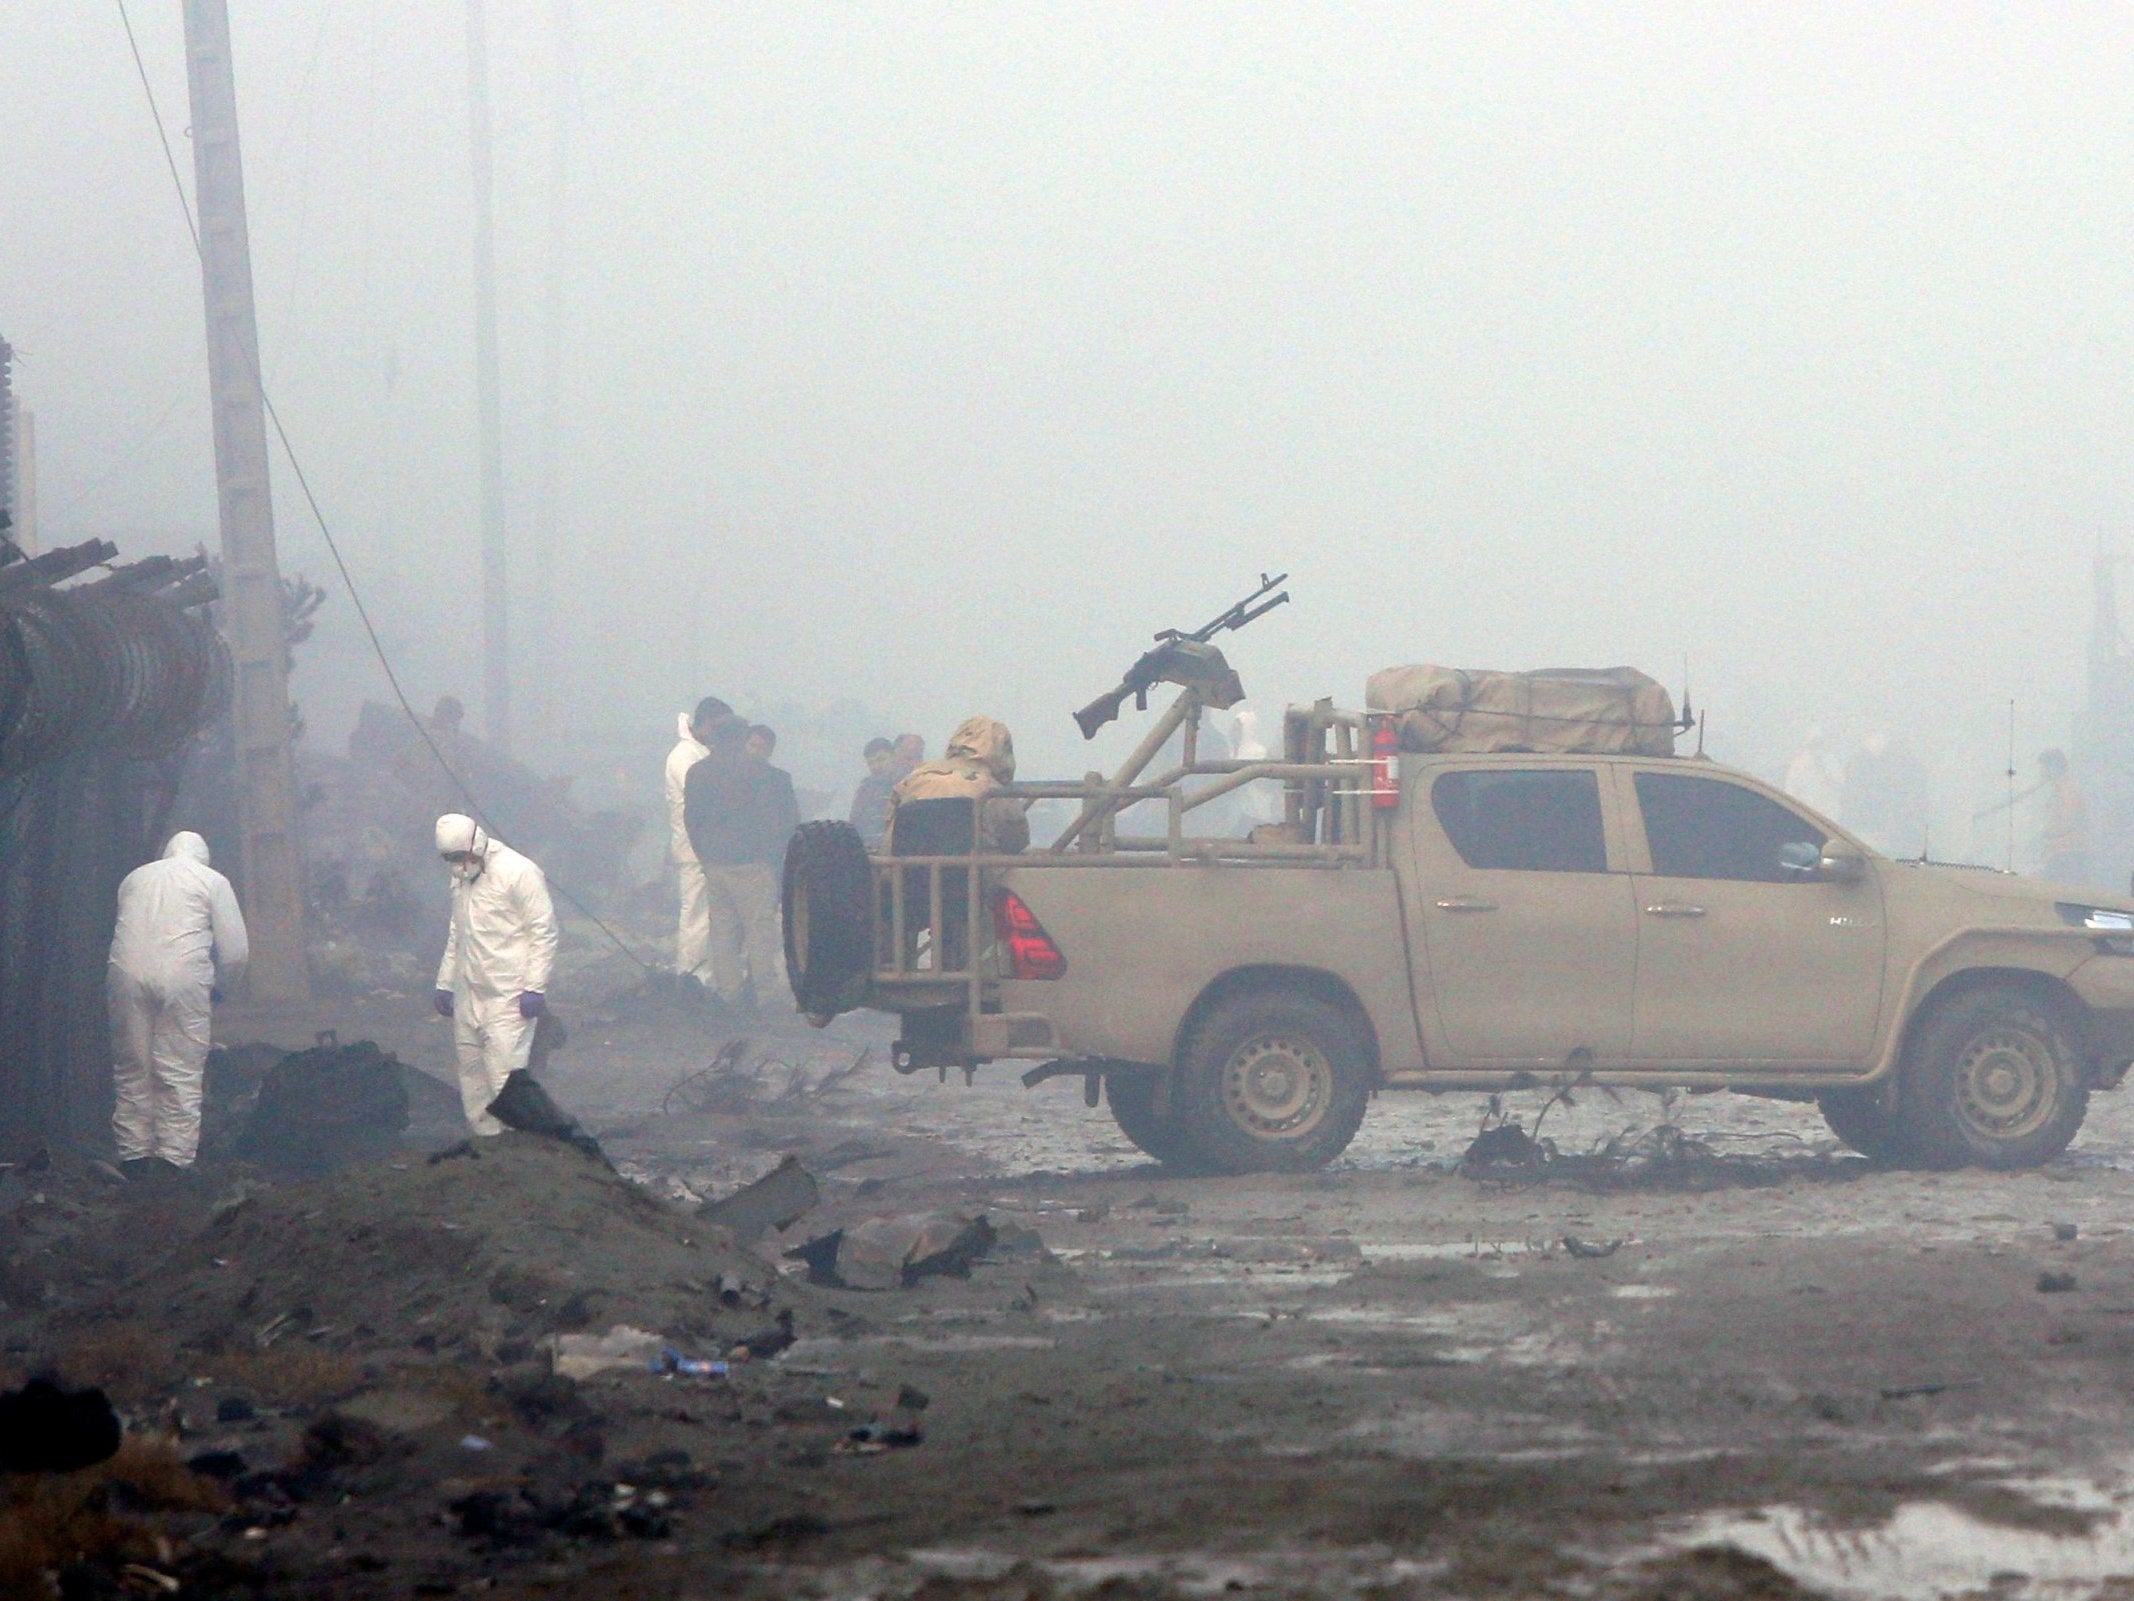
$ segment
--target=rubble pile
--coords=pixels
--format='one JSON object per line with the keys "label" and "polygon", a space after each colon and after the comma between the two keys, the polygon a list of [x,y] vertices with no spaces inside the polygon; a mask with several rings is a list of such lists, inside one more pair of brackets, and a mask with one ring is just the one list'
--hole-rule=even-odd
{"label": "rubble pile", "polygon": [[[13,1554],[0,1539],[0,1582],[58,1573],[75,1550],[95,1572],[68,1585],[257,1589],[270,1542],[338,1548],[350,1521],[370,1518],[365,1572],[394,1572],[393,1594],[591,1543],[667,1537],[675,1515],[700,1502],[713,1481],[698,1462],[728,1428],[766,1414],[797,1381],[772,1362],[819,1306],[717,1225],[662,1203],[561,1139],[509,1132],[494,1139],[349,1166],[315,1182],[275,1183],[205,1171],[152,1186],[114,1184],[91,1164],[55,1161],[0,1188],[0,1386],[0,1415],[35,1414],[38,1440],[96,1444],[11,1484],[0,1470],[0,1519],[35,1516],[46,1533]],[[817,1406],[795,1414],[818,1425],[823,1451],[867,1421]],[[160,1489],[100,1489],[154,1459]],[[127,1516],[88,1537],[84,1510],[109,1503]],[[626,1354],[614,1363],[560,1362],[560,1355],[613,1346]],[[113,1417],[126,1429],[117,1461],[64,1474],[117,1446]]]}

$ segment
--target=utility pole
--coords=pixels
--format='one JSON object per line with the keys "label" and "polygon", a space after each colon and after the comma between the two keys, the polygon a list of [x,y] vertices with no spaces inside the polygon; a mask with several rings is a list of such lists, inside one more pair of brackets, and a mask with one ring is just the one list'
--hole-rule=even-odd
{"label": "utility pole", "polygon": [[494,249],[493,176],[486,28],[483,0],[467,0],[468,86],[473,197],[476,361],[481,508],[485,734],[499,752],[509,752],[511,742],[510,665],[508,627],[507,546],[502,462]]}
{"label": "utility pole", "polygon": [[565,289],[567,269],[571,125],[575,99],[575,42],[571,0],[551,0],[553,46],[547,276],[545,288],[542,385],[538,429],[540,500],[533,535],[524,611],[534,670],[527,684],[531,726],[552,729],[553,700],[548,687],[556,681],[553,582],[559,504]]}
{"label": "utility pole", "polygon": [[254,997],[279,1001],[309,999],[299,858],[294,835],[286,638],[271,506],[269,467],[234,81],[226,0],[184,0],[184,22],[223,567],[222,611],[234,666],[233,728],[241,829],[244,906],[253,952],[248,972]]}

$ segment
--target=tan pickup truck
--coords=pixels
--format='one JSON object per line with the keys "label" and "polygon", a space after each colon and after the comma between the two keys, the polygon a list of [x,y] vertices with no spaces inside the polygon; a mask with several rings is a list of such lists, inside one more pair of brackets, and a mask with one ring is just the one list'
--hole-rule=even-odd
{"label": "tan pickup truck", "polygon": [[[1715,1088],[1818,1103],[1839,1138],[1872,1157],[1925,1165],[2035,1166],[2063,1151],[2082,1123],[2091,1089],[2117,1086],[2134,1056],[2134,903],[1993,871],[1890,860],[1759,780],[1698,758],[1578,754],[1399,754],[1390,718],[1321,704],[1288,713],[1282,760],[1198,762],[1192,745],[1200,704],[1188,689],[1114,780],[1008,786],[1005,800],[1076,802],[1074,822],[1054,843],[1011,856],[958,847],[870,858],[844,824],[807,824],[787,855],[787,958],[801,1009],[819,1020],[857,1006],[899,1014],[901,1071],[1034,1061],[1028,1080],[1080,1074],[1135,1145],[1168,1164],[1224,1172],[1318,1168],[1344,1150],[1378,1090],[1495,1090],[1575,1084]],[[1224,793],[1279,784],[1287,820],[1238,839],[1196,835],[1195,822]],[[1169,826],[1139,838],[1118,831],[1121,809],[1141,800]],[[1138,776],[1181,727],[1185,760],[1143,783]]]}

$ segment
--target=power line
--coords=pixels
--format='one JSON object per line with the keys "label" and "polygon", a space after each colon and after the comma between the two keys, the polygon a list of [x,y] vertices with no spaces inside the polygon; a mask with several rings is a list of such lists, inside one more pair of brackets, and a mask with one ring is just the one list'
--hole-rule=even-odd
{"label": "power line", "polygon": [[[260,373],[255,369],[252,375],[259,387],[264,409],[397,704],[477,820],[494,839],[497,833],[467,782],[449,762],[407,696],[395,670]],[[126,0],[115,0],[187,229],[197,256],[202,248],[193,210],[177,167],[172,146],[128,14]],[[565,885],[550,877],[553,887],[621,951],[648,973],[657,971]]]}

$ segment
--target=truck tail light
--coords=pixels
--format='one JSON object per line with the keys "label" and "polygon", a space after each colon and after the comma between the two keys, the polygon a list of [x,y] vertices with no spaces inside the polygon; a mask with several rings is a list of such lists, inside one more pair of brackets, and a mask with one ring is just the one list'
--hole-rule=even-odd
{"label": "truck tail light", "polygon": [[1383,810],[1397,808],[1401,797],[1395,775],[1395,764],[1398,754],[1398,734],[1395,717],[1385,716],[1371,719],[1371,796],[1373,808]]}
{"label": "truck tail light", "polygon": [[1020,980],[1056,980],[1063,976],[1067,966],[1064,955],[1022,899],[1010,890],[1002,889],[997,894],[993,909],[996,936],[1009,954],[1011,977]]}

